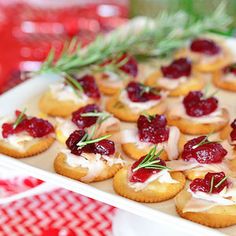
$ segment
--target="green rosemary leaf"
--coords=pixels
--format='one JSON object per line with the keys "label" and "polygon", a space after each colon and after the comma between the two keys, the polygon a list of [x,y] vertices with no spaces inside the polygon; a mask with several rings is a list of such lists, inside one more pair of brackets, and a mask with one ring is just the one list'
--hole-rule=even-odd
{"label": "green rosemary leaf", "polygon": [[220,182],[215,185],[215,188],[218,188],[227,178],[227,176],[225,176]]}
{"label": "green rosemary leaf", "polygon": [[74,79],[74,78],[67,74],[66,76],[66,80],[67,80],[77,89],[81,92],[83,92],[83,88],[78,81]]}
{"label": "green rosemary leaf", "polygon": [[81,142],[80,140],[77,144],[78,147],[82,147],[88,144],[90,144],[98,142],[105,139],[109,138],[111,135],[104,135],[104,136],[91,140],[86,140]]}
{"label": "green rosemary leaf", "polygon": [[102,117],[106,115],[109,115],[105,112],[89,112],[85,113],[82,113],[81,116],[84,117],[101,117],[102,115]]}
{"label": "green rosemary leaf", "polygon": [[80,99],[81,97],[81,96],[78,91],[77,91],[73,85],[74,84],[70,84],[72,83],[67,80],[65,80],[65,83],[69,86],[70,86],[73,91],[77,97],[78,96]]}
{"label": "green rosemary leaf", "polygon": [[19,124],[25,119],[24,116],[25,116],[26,108],[24,108],[24,109],[17,118],[13,125],[13,129],[16,129]]}
{"label": "green rosemary leaf", "polygon": [[212,176],[210,184],[210,189],[209,193],[212,193],[214,186],[214,176]]}

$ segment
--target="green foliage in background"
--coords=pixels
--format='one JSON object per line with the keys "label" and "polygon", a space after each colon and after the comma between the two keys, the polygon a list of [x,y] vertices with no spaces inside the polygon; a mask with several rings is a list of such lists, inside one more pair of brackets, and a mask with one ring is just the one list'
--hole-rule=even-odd
{"label": "green foliage in background", "polygon": [[[155,17],[161,12],[166,10],[171,13],[175,12],[179,10],[183,10],[194,16],[198,18],[209,15],[223,0],[130,0],[130,16],[133,17],[138,15],[142,15]],[[226,0],[226,13],[233,17],[233,21],[232,26],[236,28],[236,0]]]}

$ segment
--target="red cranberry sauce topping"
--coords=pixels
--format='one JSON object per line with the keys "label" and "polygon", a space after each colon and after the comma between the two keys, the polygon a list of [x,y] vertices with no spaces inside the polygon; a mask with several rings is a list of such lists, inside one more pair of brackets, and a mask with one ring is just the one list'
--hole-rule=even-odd
{"label": "red cranberry sauce topping", "polygon": [[212,56],[220,53],[221,51],[221,49],[213,40],[207,39],[198,38],[198,39],[193,40],[190,46],[191,51],[196,52],[194,53],[199,53],[204,54],[210,56]]}
{"label": "red cranberry sauce topping", "polygon": [[232,73],[235,77],[236,75],[236,63],[232,63],[234,64],[229,65],[224,68],[223,69],[223,73],[225,74]]}
{"label": "red cranberry sauce topping", "polygon": [[85,117],[81,116],[81,114],[88,113],[92,112],[92,113],[96,112],[100,112],[101,111],[99,107],[95,104],[90,104],[83,107],[72,113],[72,122],[77,125],[77,126],[79,129],[83,129],[89,127],[94,124],[95,124],[98,118],[98,117],[93,116],[89,117]]}
{"label": "red cranberry sauce topping", "polygon": [[85,94],[89,97],[95,99],[100,99],[101,96],[97,85],[93,76],[91,75],[85,75],[81,77],[75,79],[79,82],[83,89]]}
{"label": "red cranberry sauce topping", "polygon": [[[161,169],[142,168],[141,168],[135,171],[133,171],[143,160],[146,156],[144,156],[140,158],[140,159],[133,163],[133,165],[131,167],[131,175],[129,181],[132,182],[139,182],[143,183],[150,177],[154,174],[155,174],[161,171]],[[166,162],[158,158],[155,160],[157,160],[161,161],[157,164],[159,165],[166,166]]]}
{"label": "red cranberry sauce topping", "polygon": [[89,144],[86,145],[81,148],[78,147],[77,144],[86,134],[87,133],[83,130],[77,130],[73,132],[66,141],[66,144],[69,149],[70,149],[72,154],[80,156],[83,152],[98,154],[105,155],[113,155],[115,152],[115,145],[113,141],[106,139],[93,143]]}
{"label": "red cranberry sauce topping", "polygon": [[236,118],[231,124],[232,130],[230,134],[231,140],[234,141],[236,140]]}
{"label": "red cranberry sauce topping", "polygon": [[195,117],[199,117],[210,114],[216,110],[218,106],[218,100],[214,97],[212,97],[204,98],[204,94],[200,91],[190,91],[187,96],[185,96],[183,100],[183,104],[185,108],[186,112],[189,116]]}
{"label": "red cranberry sauce topping", "polygon": [[207,193],[211,193],[215,194],[220,193],[226,186],[226,188],[229,187],[229,183],[224,173],[225,172],[211,173],[210,172],[205,175],[204,179],[197,178],[192,181],[190,185],[190,188],[192,192],[196,192],[198,191]]}
{"label": "red cranberry sauce topping", "polygon": [[[27,117],[25,114],[23,117],[23,120],[18,124],[16,128],[14,128],[14,123],[4,123],[2,126],[2,134],[3,138],[8,138],[8,136],[15,134],[21,133],[22,132],[26,132],[31,136],[35,138],[38,138],[43,137],[53,132],[54,132],[54,127],[46,120],[41,119],[34,117]],[[15,112],[15,113],[17,118],[20,114],[22,113],[18,111]]]}
{"label": "red cranberry sauce topping", "polygon": [[138,73],[138,65],[136,60],[133,56],[129,56],[125,54],[118,60],[118,62],[122,62],[126,58],[128,58],[127,62],[119,68],[122,70],[122,71],[132,76],[132,77],[136,77]]}
{"label": "red cranberry sauce topping", "polygon": [[141,83],[135,82],[130,82],[127,87],[126,89],[128,94],[129,99],[133,102],[146,102],[150,100],[159,100],[161,97],[160,93],[156,89],[146,86]]}
{"label": "red cranberry sauce topping", "polygon": [[226,156],[227,152],[222,146],[220,143],[216,142],[210,142],[207,137],[208,136],[200,136],[189,141],[184,145],[184,149],[182,153],[182,159],[186,161],[188,161],[193,158],[194,159],[198,162],[202,164],[221,163],[225,156]]}
{"label": "red cranberry sauce topping", "polygon": [[167,123],[166,119],[164,115],[160,115],[150,116],[147,117],[141,114],[137,122],[138,132],[140,141],[145,142],[149,142],[155,144],[161,143],[167,141],[169,137],[169,128],[167,127]]}
{"label": "red cranberry sauce topping", "polygon": [[187,76],[186,77],[190,76],[191,72],[191,61],[186,58],[179,58],[181,59],[174,60],[170,65],[166,66],[162,66],[161,69],[163,76],[170,79],[177,79],[183,76]]}

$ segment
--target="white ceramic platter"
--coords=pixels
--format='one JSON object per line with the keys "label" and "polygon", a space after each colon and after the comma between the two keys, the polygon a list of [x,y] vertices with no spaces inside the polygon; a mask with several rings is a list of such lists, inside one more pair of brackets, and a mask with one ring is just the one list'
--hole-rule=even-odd
{"label": "white ceramic platter", "polygon": [[[236,226],[226,228],[219,230],[215,230],[190,222],[179,217],[176,213],[173,200],[166,201],[162,203],[150,204],[143,204],[135,202],[119,196],[113,191],[112,184],[112,180],[108,180],[91,184],[86,184],[67,178],[55,173],[53,166],[53,162],[56,155],[60,149],[61,145],[55,142],[53,146],[47,151],[39,155],[33,157],[21,159],[15,159],[1,154],[1,164],[2,166],[14,168],[25,172],[30,175],[56,185],[84,195],[89,197],[106,203],[154,221],[163,227],[181,230],[184,235],[235,235],[236,230]],[[58,77],[54,75],[46,75],[36,77],[22,84],[7,92],[0,97],[0,116],[13,112],[17,108],[27,107],[27,113],[33,115],[38,115],[39,113],[37,106],[39,96],[47,89],[49,84],[57,81]],[[221,103],[223,103],[231,112],[232,118],[236,116],[236,106],[233,101],[236,101],[236,94],[220,91],[217,95]],[[236,47],[232,47],[236,45],[236,41],[232,40],[226,41],[232,49],[236,51]]]}

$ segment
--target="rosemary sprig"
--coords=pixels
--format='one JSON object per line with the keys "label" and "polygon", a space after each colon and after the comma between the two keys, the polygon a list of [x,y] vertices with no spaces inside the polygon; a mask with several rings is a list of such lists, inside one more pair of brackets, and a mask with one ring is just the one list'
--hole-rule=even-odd
{"label": "rosemary sprig", "polygon": [[223,185],[223,182],[229,177],[225,176],[222,180],[215,185],[215,188],[218,188],[222,183]]}
{"label": "rosemary sprig", "polygon": [[160,90],[159,92],[156,88],[152,87],[142,84],[140,84],[142,89],[141,94],[142,96],[144,92],[145,93],[150,93],[150,92],[156,95],[160,95]]}
{"label": "rosemary sprig", "polygon": [[209,141],[208,138],[213,134],[211,133],[207,135],[203,138],[205,139],[203,139],[197,144],[193,146],[192,145],[192,149],[195,149],[203,145],[210,143],[218,143],[222,142],[218,140],[216,141]]}
{"label": "rosemary sprig", "polygon": [[210,189],[209,193],[212,193],[214,186],[214,176],[212,176],[210,184]]}
{"label": "rosemary sprig", "polygon": [[82,93],[83,92],[83,88],[79,82],[69,75],[67,73],[66,77],[66,81],[68,81],[77,89]]}
{"label": "rosemary sprig", "polygon": [[107,115],[111,116],[107,113],[105,112],[86,112],[88,113],[83,113],[82,112],[81,117],[103,117]]}
{"label": "rosemary sprig", "polygon": [[164,13],[160,14],[157,18],[148,20],[138,32],[136,28],[131,26],[125,34],[123,31],[117,30],[111,33],[108,38],[104,38],[104,36],[98,36],[95,41],[88,45],[84,51],[79,44],[73,52],[68,49],[62,53],[56,61],[54,50],[50,52],[48,57],[40,69],[39,73],[50,72],[61,74],[65,73],[70,74],[76,71],[80,71],[92,65],[98,65],[117,54],[128,52],[132,55],[155,56],[159,57],[167,54],[178,48],[182,47],[192,38],[196,36],[213,30],[218,31],[227,29],[227,27],[231,22],[231,18],[225,14],[225,3],[221,3],[213,13],[204,18],[195,19],[186,13],[181,11],[171,15]]}
{"label": "rosemary sprig", "polygon": [[156,151],[156,146],[154,146],[149,152],[146,156],[139,164],[136,168],[133,169],[133,173],[134,172],[142,168],[149,169],[153,169],[162,170],[169,169],[167,170],[171,169],[167,167],[160,164],[160,160],[159,158],[161,154],[164,150],[165,149],[161,149],[157,154]]}
{"label": "rosemary sprig", "polygon": [[210,184],[210,189],[209,193],[212,193],[213,189],[213,188],[217,188],[221,186],[223,183],[228,177],[226,176],[222,179],[215,185],[214,184],[214,176],[212,176]]}
{"label": "rosemary sprig", "polygon": [[25,115],[26,109],[25,107],[24,109],[17,118],[13,125],[13,129],[16,129],[19,124],[25,119]]}
{"label": "rosemary sprig", "polygon": [[154,119],[155,115],[153,115],[147,114],[145,111],[141,114],[144,115],[147,119],[149,123],[150,121],[151,123],[152,119]]}
{"label": "rosemary sprig", "polygon": [[78,147],[81,148],[89,144],[95,143],[108,138],[112,135],[105,135],[101,137],[94,139],[88,139],[88,134],[86,135],[85,133],[86,137],[85,138],[83,137],[77,144]]}

